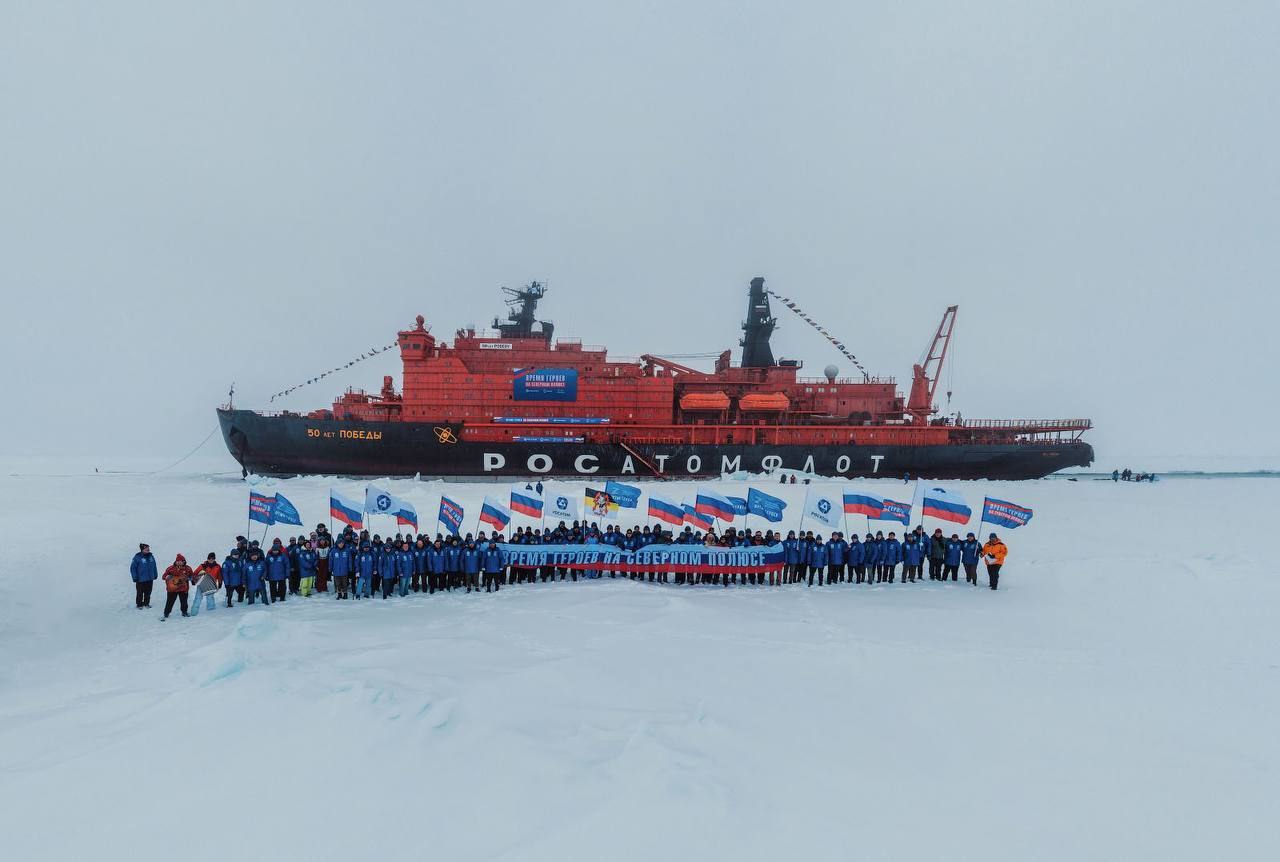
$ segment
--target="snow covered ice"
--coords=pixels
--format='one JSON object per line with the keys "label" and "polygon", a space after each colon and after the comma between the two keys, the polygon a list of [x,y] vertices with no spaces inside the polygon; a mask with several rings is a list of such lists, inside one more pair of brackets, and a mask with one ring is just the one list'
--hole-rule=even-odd
{"label": "snow covered ice", "polygon": [[[135,611],[127,565],[138,541],[149,541],[162,568],[180,551],[194,562],[245,530],[246,485],[232,474],[95,475],[81,465],[7,461],[0,503],[9,534],[0,568],[0,822],[7,859],[910,859],[1274,859],[1280,856],[1274,801],[1280,796],[1278,574],[1269,539],[1274,531],[1276,479],[1167,480],[1151,486],[1105,482],[951,483],[977,508],[986,493],[1036,508],[1028,528],[999,531],[1012,549],[999,592],[959,585],[692,588],[600,580],[509,587],[498,593],[336,603],[324,596],[157,621],[159,609]],[[328,479],[262,482],[289,495],[309,526],[326,519]],[[383,484],[416,504],[423,528],[434,533],[439,484],[401,480]],[[506,486],[448,484],[472,528],[481,497]],[[805,487],[759,484],[799,508]],[[902,483],[852,483],[893,496]],[[691,486],[669,483],[663,495],[691,497]]]}

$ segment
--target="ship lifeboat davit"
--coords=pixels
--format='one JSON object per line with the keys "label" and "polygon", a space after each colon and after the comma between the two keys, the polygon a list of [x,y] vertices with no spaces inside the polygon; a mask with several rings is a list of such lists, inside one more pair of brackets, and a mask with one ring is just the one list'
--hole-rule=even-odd
{"label": "ship lifeboat davit", "polygon": [[739,407],[741,411],[750,412],[786,412],[790,406],[789,398],[784,393],[753,393],[744,395],[739,399]]}
{"label": "ship lifeboat davit", "polygon": [[682,411],[727,411],[731,403],[728,395],[722,391],[690,393],[680,397],[680,407]]}

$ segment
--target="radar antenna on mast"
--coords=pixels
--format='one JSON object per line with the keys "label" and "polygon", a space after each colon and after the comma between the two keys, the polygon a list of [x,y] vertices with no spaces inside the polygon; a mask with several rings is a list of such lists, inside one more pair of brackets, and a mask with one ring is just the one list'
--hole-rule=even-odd
{"label": "radar antenna on mast", "polygon": [[493,325],[503,338],[530,338],[535,337],[534,323],[538,323],[537,334],[550,343],[554,329],[554,323],[535,320],[535,313],[539,300],[545,296],[546,288],[543,283],[534,281],[522,289],[501,288],[509,296],[504,301],[511,310],[508,315],[508,322],[504,323],[498,318],[494,318]]}

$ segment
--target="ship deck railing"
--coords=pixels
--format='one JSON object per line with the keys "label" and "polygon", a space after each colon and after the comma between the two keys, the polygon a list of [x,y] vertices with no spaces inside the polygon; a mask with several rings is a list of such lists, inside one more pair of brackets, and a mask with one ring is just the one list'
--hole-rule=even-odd
{"label": "ship deck railing", "polygon": [[1093,423],[1088,419],[970,419],[962,418],[954,422],[954,427],[981,430],[987,429],[996,430],[1083,431],[1091,429]]}

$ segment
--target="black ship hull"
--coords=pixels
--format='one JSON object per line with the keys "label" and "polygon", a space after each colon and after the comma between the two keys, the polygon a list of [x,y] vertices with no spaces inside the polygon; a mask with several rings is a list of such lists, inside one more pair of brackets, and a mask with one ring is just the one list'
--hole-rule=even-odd
{"label": "black ship hull", "polygon": [[554,442],[473,443],[461,441],[461,428],[428,423],[328,421],[295,416],[265,416],[245,410],[218,410],[221,428],[226,447],[246,472],[267,476],[326,475],[361,477],[408,476],[473,478],[552,477],[656,477],[679,479],[717,477],[724,472],[793,470],[827,476],[898,478],[904,476],[938,479],[1037,479],[1066,468],[1088,466],[1093,462],[1093,447],[1081,441],[1046,443],[1027,442],[987,445],[876,446],[862,445],[725,445],[691,444],[657,445]]}

